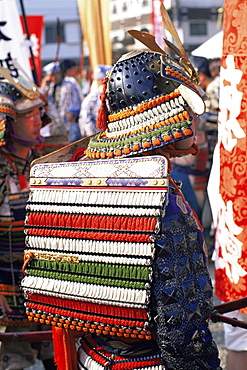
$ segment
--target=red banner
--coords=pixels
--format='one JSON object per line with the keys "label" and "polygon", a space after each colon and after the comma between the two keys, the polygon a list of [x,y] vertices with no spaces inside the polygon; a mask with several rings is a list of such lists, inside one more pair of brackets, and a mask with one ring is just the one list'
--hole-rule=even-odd
{"label": "red banner", "polygon": [[[217,206],[217,223],[215,253],[216,251],[215,270],[216,294],[220,300],[226,302],[241,298],[246,297],[247,277],[247,135],[247,56],[246,52],[247,16],[247,2],[243,0],[225,0],[224,9],[224,19],[223,30],[224,34],[221,76],[219,126],[218,160],[219,194],[215,191],[211,196]],[[247,313],[246,307],[243,312]]]}
{"label": "red banner", "polygon": [[[41,52],[42,42],[43,31],[44,25],[43,16],[26,16],[28,31],[31,43],[32,43],[32,54],[33,54],[36,71],[39,83],[39,85],[41,84],[42,76]],[[23,30],[23,33],[26,34],[26,31],[23,18],[21,15],[21,22]],[[30,58],[30,65],[32,70],[32,62]]]}

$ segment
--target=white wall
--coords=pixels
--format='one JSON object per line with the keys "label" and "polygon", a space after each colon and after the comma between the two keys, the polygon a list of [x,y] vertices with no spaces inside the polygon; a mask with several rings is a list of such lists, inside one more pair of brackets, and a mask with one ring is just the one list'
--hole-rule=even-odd
{"label": "white wall", "polygon": [[[150,4],[146,6],[142,6],[142,0],[111,0],[110,3],[110,9],[113,9],[113,6],[116,6],[117,10],[117,14],[112,14],[112,10],[111,13],[111,20],[112,22],[117,21],[119,21],[130,18],[141,16],[143,14],[151,14],[152,7],[151,6],[151,1],[149,0]],[[127,11],[122,11],[123,5],[123,3],[127,3]]]}

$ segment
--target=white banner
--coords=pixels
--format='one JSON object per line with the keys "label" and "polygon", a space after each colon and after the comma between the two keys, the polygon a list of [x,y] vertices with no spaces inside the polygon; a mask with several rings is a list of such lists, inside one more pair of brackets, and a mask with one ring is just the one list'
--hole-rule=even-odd
{"label": "white banner", "polygon": [[17,7],[16,0],[0,0],[0,66],[10,69],[12,77],[18,77],[18,72],[13,64],[13,60],[17,60],[18,63],[29,77],[33,80],[29,60],[29,55],[27,43],[25,42],[22,29],[20,18]]}
{"label": "white banner", "polygon": [[152,0],[152,27],[153,27],[152,31],[152,35],[155,36],[155,40],[158,45],[163,49],[164,49],[164,32],[165,30],[162,22],[162,18],[160,10],[160,6],[162,2],[163,4],[163,0]]}

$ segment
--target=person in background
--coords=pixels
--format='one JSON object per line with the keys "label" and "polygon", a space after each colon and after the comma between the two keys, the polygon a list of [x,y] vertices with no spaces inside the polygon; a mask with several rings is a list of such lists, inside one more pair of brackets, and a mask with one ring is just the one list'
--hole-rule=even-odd
{"label": "person in background", "polygon": [[57,84],[61,81],[61,75],[60,70],[61,72],[60,63],[58,62],[51,62],[43,67],[42,70],[43,76],[41,84],[41,88],[43,92],[46,97],[48,96],[48,91],[50,87],[50,84],[53,82]]}
{"label": "person in background", "polygon": [[213,80],[213,78],[210,72],[209,67],[209,63],[207,59],[204,59],[198,67],[197,70],[200,80],[200,87],[205,91],[206,91],[208,86]]}
{"label": "person in background", "polygon": [[93,75],[93,80],[89,94],[84,98],[81,107],[79,118],[79,126],[82,137],[90,136],[94,134],[99,131],[96,125],[97,116],[98,110],[100,103],[100,95],[102,91],[102,86],[103,88],[102,82],[105,77],[107,72],[112,67],[108,65],[99,65],[95,67]]}
{"label": "person in background", "polygon": [[[198,68],[198,73],[200,77],[200,85],[205,92],[207,98],[205,102],[206,106],[206,110],[202,118],[201,130],[205,133],[208,147],[208,162],[207,167],[208,171],[207,184],[212,166],[213,154],[218,138],[218,118],[219,108],[220,86],[220,64],[218,60],[209,62],[206,58]],[[212,214],[207,192],[206,195],[203,211],[203,225],[205,228],[205,236],[210,258],[213,254],[214,250],[215,229],[213,223]]]}
{"label": "person in background", "polygon": [[45,127],[45,136],[50,136],[67,135],[67,129],[65,124],[59,113],[60,97],[60,91],[63,79],[62,78],[62,74],[59,62],[51,62],[42,69],[45,74],[42,80],[41,86],[41,90],[47,99],[47,104],[48,108],[47,112],[51,119],[51,123]]}
{"label": "person in background", "polygon": [[66,119],[66,113],[68,108],[72,106],[77,106],[81,105],[83,99],[82,94],[81,88],[79,84],[76,79],[76,77],[78,74],[78,67],[74,61],[70,60],[65,60],[60,63],[60,66],[63,79],[60,90],[59,104],[58,107],[60,116],[65,123],[67,127],[67,132],[69,132],[69,124]]}
{"label": "person in background", "polygon": [[81,89],[75,77],[78,73],[78,67],[74,61],[69,60],[65,60],[60,63],[58,62],[49,63],[43,70],[48,74],[42,80],[41,88],[48,100],[49,113],[52,118],[52,122],[50,126],[50,135],[68,135],[70,126],[66,119],[66,114],[68,107],[81,105],[82,101],[82,94]]}
{"label": "person in background", "polygon": [[42,69],[45,74],[42,80],[41,87],[41,89],[44,94],[48,100],[49,101],[53,103],[57,110],[59,105],[60,89],[63,79],[60,64],[59,62],[51,62]]}
{"label": "person in background", "polygon": [[78,122],[81,105],[77,106],[73,106],[68,108],[66,114],[66,119],[69,124],[70,122],[69,135],[69,139],[71,143],[80,140],[82,137],[80,131]]}
{"label": "person in background", "polygon": [[[43,142],[40,132],[43,120],[47,117],[44,111],[45,99],[34,84],[30,81],[24,84],[19,83],[16,79],[13,79],[7,69],[1,67],[0,92],[0,305],[1,309],[0,332],[26,332],[40,329],[39,325],[32,326],[25,315],[24,298],[20,288],[20,281],[22,277],[23,254],[25,247],[24,223],[26,212],[26,204],[29,194],[29,175],[30,165],[33,160],[41,156],[43,152],[35,150],[35,145]],[[43,353],[43,362],[46,369],[54,369],[52,343],[40,343],[38,348],[27,342],[0,342],[0,369],[5,370],[18,370],[23,369],[34,364],[39,353]]]}
{"label": "person in background", "polygon": [[209,166],[211,169],[214,149],[218,139],[218,117],[219,109],[220,87],[220,61],[216,61],[209,62],[209,67],[210,73],[213,79],[211,83],[207,86],[206,93],[207,97],[206,106],[206,111],[205,113],[207,117],[205,124],[205,129],[207,134],[207,138],[209,146],[209,159],[210,161]]}
{"label": "person in background", "polygon": [[202,123],[200,123],[197,128],[196,142],[199,148],[199,152],[197,156],[188,155],[183,157],[177,157],[171,159],[172,165],[172,170],[171,174],[175,180],[181,181],[181,188],[188,202],[192,208],[196,213],[205,230],[211,225],[211,217],[209,221],[205,217],[204,209],[207,196],[207,186],[209,173],[208,164],[208,147],[207,138],[203,129]]}
{"label": "person in background", "polygon": [[88,70],[87,69],[83,69],[81,73],[80,82],[81,89],[82,93],[83,99],[89,94],[90,90],[90,83],[89,79],[90,75]]}
{"label": "person in background", "polygon": [[209,62],[209,67],[210,73],[213,79],[215,79],[215,78],[220,76],[220,59],[214,59]]}
{"label": "person in background", "polygon": [[219,67],[219,62],[209,62],[206,58],[198,68],[198,74],[200,78],[200,86],[205,92],[207,98],[205,102],[206,104],[206,109],[205,113],[202,118],[202,127],[206,135],[209,148],[209,169],[212,165],[212,161],[213,153],[217,140],[218,132],[218,115],[219,105],[220,83],[220,77],[219,75],[220,71]]}

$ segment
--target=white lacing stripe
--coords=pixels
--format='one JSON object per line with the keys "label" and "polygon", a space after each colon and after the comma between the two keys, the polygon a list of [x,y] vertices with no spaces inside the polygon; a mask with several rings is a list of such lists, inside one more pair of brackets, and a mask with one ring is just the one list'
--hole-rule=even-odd
{"label": "white lacing stripe", "polygon": [[60,297],[62,296],[68,299],[69,296],[78,297],[77,300],[82,300],[93,299],[94,301],[98,300],[102,302],[102,300],[108,302],[109,305],[111,301],[120,304],[122,307],[122,303],[127,303],[128,307],[130,305],[128,303],[133,302],[137,305],[144,305],[149,301],[149,297],[148,293],[144,290],[130,289],[115,287],[91,284],[87,284],[74,282],[63,281],[55,279],[38,277],[32,276],[25,276],[22,282],[22,286],[24,290],[30,292],[34,289],[41,293],[48,292],[45,294],[53,295]]}
{"label": "white lacing stripe", "polygon": [[70,252],[83,254],[83,253],[112,255],[113,254],[121,256],[121,255],[128,256],[148,256],[152,257],[154,252],[154,243],[135,243],[108,241],[104,241],[76,239],[68,239],[51,237],[31,236],[27,236],[26,241],[28,248],[35,251],[38,250],[48,252],[55,249],[56,253],[60,251],[65,253]]}
{"label": "white lacing stripe", "polygon": [[121,190],[117,191],[108,190],[104,191],[97,189],[93,190],[81,189],[83,190],[59,189],[49,189],[32,189],[30,197],[30,201],[40,203],[72,204],[95,205],[107,206],[111,205],[116,206],[128,206],[132,207],[141,206],[152,206],[157,207],[162,205],[165,198],[166,193],[164,190],[158,191],[156,190],[146,191],[142,189],[138,191],[131,190],[125,191]]}
{"label": "white lacing stripe", "polygon": [[142,208],[134,207],[130,208],[130,207],[126,208],[120,207],[114,208],[116,207],[103,207],[97,206],[93,207],[89,206],[83,206],[79,204],[70,206],[66,205],[34,204],[27,204],[27,211],[38,212],[51,212],[56,213],[60,212],[68,214],[76,213],[85,214],[98,215],[96,214],[107,215],[113,215],[132,216],[137,214],[140,216],[158,216],[160,213],[159,209],[151,208]]}
{"label": "white lacing stripe", "polygon": [[184,110],[184,99],[180,96],[177,98],[172,99],[168,102],[164,102],[161,104],[147,110],[143,112],[112,122],[108,122],[108,128],[106,132],[106,137],[109,138],[122,135],[129,134],[130,130],[139,130],[143,128],[147,127],[151,124],[153,124],[164,121],[178,114]]}
{"label": "white lacing stripe", "polygon": [[67,299],[86,302],[92,303],[103,304],[114,306],[128,307],[131,308],[142,308],[146,309],[148,302],[144,304],[131,303],[127,302],[119,302],[103,300],[95,299],[94,298],[80,297],[70,294],[62,294],[62,293],[42,291],[43,290],[28,287],[24,287],[22,288],[25,294],[29,293],[32,294],[40,294],[44,295],[68,300]]}
{"label": "white lacing stripe", "polygon": [[[79,370],[86,370],[84,369],[91,370],[105,370],[105,365],[104,367],[100,365],[95,361],[80,347],[78,351],[79,360],[78,365]],[[83,367],[80,365],[83,364]]]}

